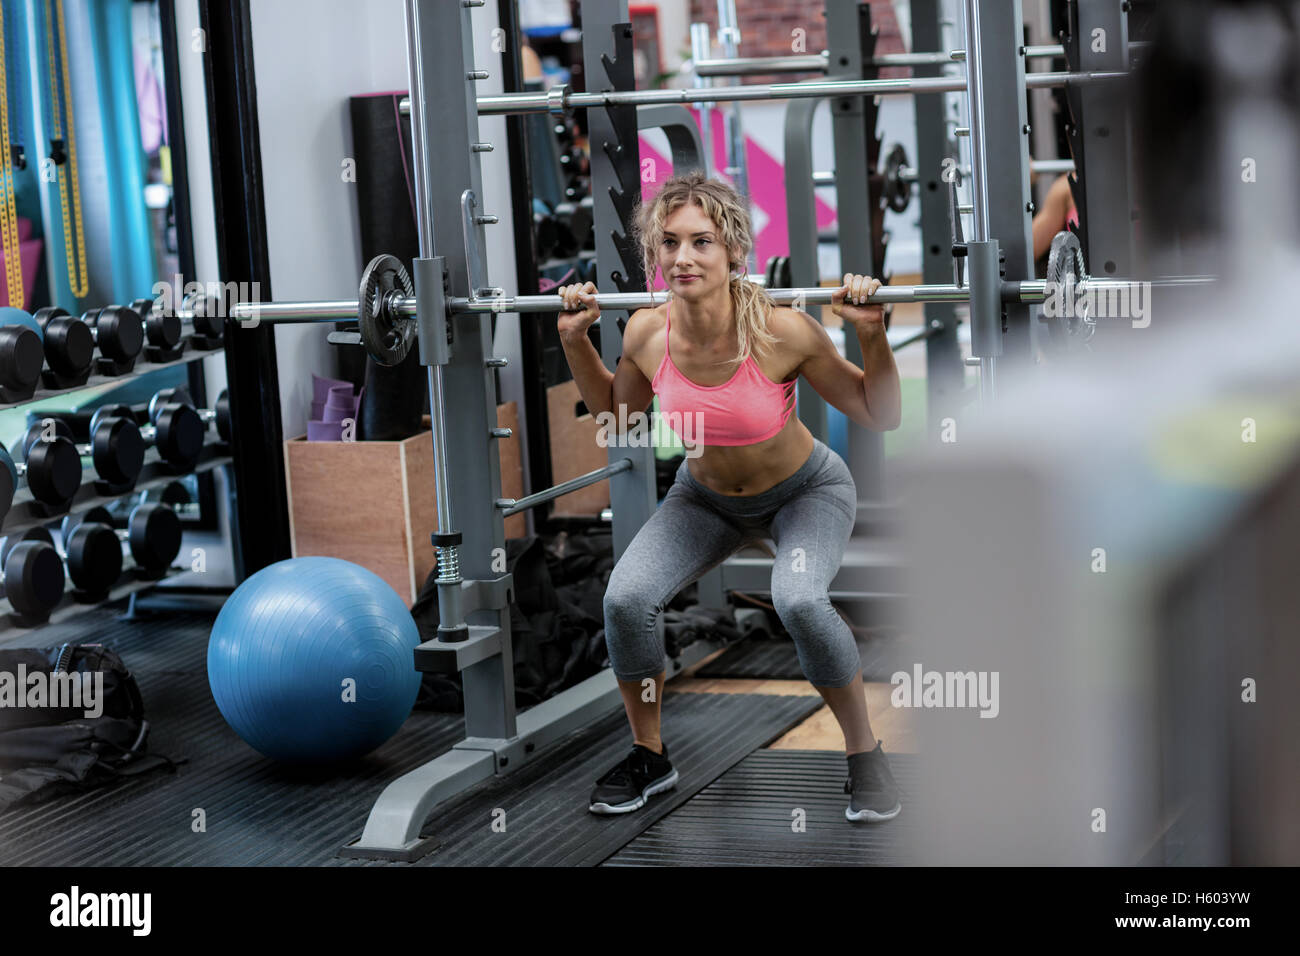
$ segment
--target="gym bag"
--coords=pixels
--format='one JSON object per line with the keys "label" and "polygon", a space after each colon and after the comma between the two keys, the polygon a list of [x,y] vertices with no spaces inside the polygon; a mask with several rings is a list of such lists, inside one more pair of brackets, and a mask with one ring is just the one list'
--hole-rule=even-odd
{"label": "gym bag", "polygon": [[[41,801],[62,792],[92,788],[123,777],[136,775],[164,766],[174,770],[176,765],[165,757],[146,754],[148,724],[139,687],[119,655],[103,645],[70,643],[48,649],[26,648],[0,650],[0,809]],[[92,706],[80,699],[75,706],[52,706],[69,701],[55,690],[61,683],[66,690],[72,678],[94,688],[97,676],[100,683]]]}

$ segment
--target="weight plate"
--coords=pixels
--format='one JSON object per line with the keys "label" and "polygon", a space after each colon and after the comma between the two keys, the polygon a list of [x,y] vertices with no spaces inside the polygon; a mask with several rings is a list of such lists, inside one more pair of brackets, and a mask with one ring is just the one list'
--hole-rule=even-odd
{"label": "weight plate", "polygon": [[171,404],[193,405],[193,399],[186,387],[168,387],[160,390],[151,397],[148,408],[148,420],[156,424],[161,410],[164,406]]}
{"label": "weight plate", "polygon": [[13,498],[18,485],[17,469],[7,450],[0,446],[0,522],[6,516],[12,504]]}
{"label": "weight plate", "polygon": [[66,543],[79,525],[96,523],[113,527],[113,515],[105,506],[95,506],[83,513],[66,515],[60,524],[61,539]]}
{"label": "weight plate", "polygon": [[[1087,276],[1078,237],[1068,230],[1056,233],[1049,250],[1046,279],[1048,293],[1062,297],[1069,292],[1072,296],[1078,288],[1078,283]],[[1095,333],[1095,321],[1088,313],[1085,301],[1080,315],[1075,303],[1070,303],[1068,310],[1062,298],[1058,298],[1055,316],[1047,316],[1047,308],[1043,309],[1042,318],[1048,325],[1053,339],[1063,345],[1085,345]]]}
{"label": "weight plate", "polygon": [[97,343],[102,355],[116,362],[127,362],[137,357],[143,347],[144,341],[143,323],[138,314],[125,306],[111,305],[101,310],[95,323],[97,331]]}
{"label": "weight plate", "polygon": [[413,285],[402,263],[393,256],[384,254],[371,259],[362,276],[359,291],[359,309],[358,320],[363,344],[371,357],[378,363],[385,366],[399,365],[409,352],[416,339],[416,324],[414,318],[392,315],[388,309],[388,300],[392,293],[407,297],[414,295]]}
{"label": "weight plate", "polygon": [[895,143],[887,153],[883,180],[884,198],[889,208],[898,214],[904,212],[910,204],[912,192],[912,184],[902,179],[902,170],[909,164],[903,145]]}
{"label": "weight plate", "polygon": [[230,443],[232,434],[228,390],[223,390],[219,395],[215,404],[217,432],[223,442]]}
{"label": "weight plate", "polygon": [[71,377],[81,376],[89,370],[93,361],[94,337],[89,327],[83,322],[67,315],[52,318],[46,326],[45,345],[45,355],[50,368],[59,374]]}

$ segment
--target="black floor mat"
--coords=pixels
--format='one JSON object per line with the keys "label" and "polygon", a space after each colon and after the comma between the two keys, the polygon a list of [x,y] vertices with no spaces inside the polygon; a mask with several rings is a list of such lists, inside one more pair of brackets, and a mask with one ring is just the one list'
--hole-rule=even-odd
{"label": "black floor mat", "polygon": [[[636,836],[756,749],[776,738],[823,705],[819,697],[682,693],[666,695],[663,710],[663,736],[680,779],[676,789],[652,798],[646,807],[633,813],[601,817],[586,810],[594,780],[624,757],[632,745],[624,714],[619,711],[557,742],[550,754],[504,777],[492,780],[448,803],[424,831],[440,840],[439,848],[419,862],[423,865],[528,866],[590,866],[599,864]],[[504,810],[504,832],[493,828]]]}
{"label": "black floor mat", "polygon": [[[176,760],[189,759],[175,774],[163,770],[83,793],[62,795],[29,807],[16,807],[0,815],[0,865],[299,865],[323,863],[361,830],[374,799],[390,780],[446,751],[463,737],[463,716],[415,711],[394,738],[365,758],[346,767],[326,770],[284,769],[246,746],[229,728],[212,700],[206,675],[206,648],[213,615],[175,614],[125,621],[102,609],[40,630],[24,639],[26,645],[50,646],[66,640],[97,641],[116,649],[137,678],[151,725],[150,750]],[[206,832],[194,832],[196,811],[201,809]]]}
{"label": "black floor mat", "polygon": [[[793,642],[787,635],[772,637],[749,637],[737,643],[693,673],[693,677],[710,678],[804,680],[805,676],[800,666]],[[888,683],[893,672],[910,669],[910,659],[905,652],[905,636],[884,628],[879,634],[857,638],[864,680]]]}
{"label": "black floor mat", "polygon": [[[389,781],[445,752],[463,737],[463,716],[416,711],[393,739],[363,760],[342,768],[304,770],[281,767],[250,749],[228,727],[211,698],[206,676],[206,648],[213,615],[171,614],[128,621],[101,609],[42,630],[23,643],[47,646],[70,640],[97,640],[119,652],[139,682],[151,725],[150,751],[186,762],[173,774],[165,770],[0,814],[0,865],[332,865],[354,863],[335,856],[342,845],[359,836],[375,798]],[[585,809],[593,780],[624,756],[631,743],[622,710],[558,741],[543,758],[452,800],[431,820],[442,846],[422,862],[428,865],[595,865],[753,751],[779,736],[823,704],[819,697],[670,693],[664,705],[664,736],[681,777],[677,790],[656,798],[640,813],[599,818]],[[493,810],[506,809],[506,833],[493,831]],[[194,832],[200,810],[205,831]]]}
{"label": "black floor mat", "polygon": [[[820,866],[897,865],[903,863],[907,837],[917,832],[917,822],[909,813],[908,796],[915,773],[915,755],[889,754],[890,765],[899,784],[903,811],[894,820],[876,824],[850,823],[843,814],[849,798],[841,790],[848,773],[844,756],[841,752],[769,749],[756,751],[609,858],[604,865],[623,866]],[[803,825],[803,832],[795,832],[796,821]]]}

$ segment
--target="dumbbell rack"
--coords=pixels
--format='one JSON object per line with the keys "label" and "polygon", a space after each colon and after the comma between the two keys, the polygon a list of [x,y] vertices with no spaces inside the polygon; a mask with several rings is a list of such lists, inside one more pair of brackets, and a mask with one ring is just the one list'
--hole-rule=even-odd
{"label": "dumbbell rack", "polygon": [[[142,470],[131,490],[108,496],[99,494],[95,487],[97,476],[89,464],[83,470],[83,483],[67,507],[59,508],[35,500],[25,484],[16,491],[10,508],[0,524],[0,535],[19,535],[35,527],[55,524],[62,519],[152,488],[159,488],[187,474],[206,472],[230,463],[231,459],[227,446],[214,443],[204,445],[198,464],[182,474],[162,460],[155,448],[147,449]],[[51,610],[48,621],[32,625],[20,625],[6,602],[0,599],[0,643],[91,607],[118,600],[155,585],[179,572],[173,567],[158,577],[141,578],[136,576],[137,567],[129,554],[124,555],[122,574],[106,596],[94,602],[78,601],[69,585],[58,605]],[[20,407],[100,386],[126,382],[136,377],[223,353],[225,347],[200,349],[190,342],[185,355],[172,361],[150,362],[143,359],[143,351],[132,372],[117,376],[92,373],[85,382],[66,389],[37,388],[30,398],[16,402],[0,403],[0,409]],[[189,342],[191,335],[188,330],[181,341]]]}
{"label": "dumbbell rack", "polygon": [[169,362],[149,363],[138,360],[135,370],[124,375],[112,376],[92,373],[85,383],[66,389],[49,389],[38,386],[31,398],[16,402],[0,402],[0,410],[24,406],[79,391],[113,383],[121,383],[137,376],[188,363],[222,353],[223,348],[203,351],[188,351],[180,358]]}

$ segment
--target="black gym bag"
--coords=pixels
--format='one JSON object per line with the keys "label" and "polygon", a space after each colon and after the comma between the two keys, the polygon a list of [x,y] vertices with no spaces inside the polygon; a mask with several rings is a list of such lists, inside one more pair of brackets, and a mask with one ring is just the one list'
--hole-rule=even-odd
{"label": "black gym bag", "polygon": [[5,674],[10,690],[30,701],[26,679],[18,685],[19,674],[36,675],[48,685],[53,674],[102,674],[102,696],[97,717],[86,717],[84,707],[19,706],[8,696],[0,697],[0,811],[24,803],[38,802],[62,792],[91,788],[127,776],[133,776],[165,766],[174,771],[176,764],[164,757],[145,753],[149,726],[145,718],[141,690],[118,654],[99,644],[67,644],[47,649],[27,648],[0,650],[0,674]]}

